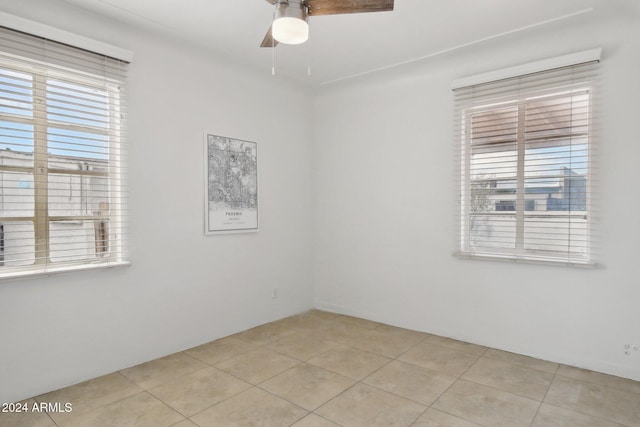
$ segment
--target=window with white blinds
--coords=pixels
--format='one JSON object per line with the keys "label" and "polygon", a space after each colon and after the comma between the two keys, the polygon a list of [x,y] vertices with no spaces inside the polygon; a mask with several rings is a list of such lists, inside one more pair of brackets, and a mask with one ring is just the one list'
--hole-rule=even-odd
{"label": "window with white blinds", "polygon": [[457,160],[460,182],[460,213],[459,254],[465,256],[489,257],[533,261],[546,261],[585,265],[593,263],[592,205],[593,199],[594,115],[597,93],[598,61],[582,63],[455,89],[456,120],[458,153]]}
{"label": "window with white blinds", "polygon": [[0,278],[100,266],[120,265],[126,262],[126,159],[125,94],[126,66],[125,62],[5,28],[0,27]]}

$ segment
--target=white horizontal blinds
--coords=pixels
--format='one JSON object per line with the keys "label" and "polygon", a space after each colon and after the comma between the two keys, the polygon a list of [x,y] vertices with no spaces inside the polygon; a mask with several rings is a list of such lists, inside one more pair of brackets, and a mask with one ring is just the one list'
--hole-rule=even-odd
{"label": "white horizontal blinds", "polygon": [[126,63],[118,60],[0,27],[0,275],[82,264],[118,263],[126,259],[126,152],[125,99]]}
{"label": "white horizontal blinds", "polygon": [[457,156],[460,185],[460,249],[463,254],[578,263],[591,263],[591,238],[592,174],[594,119],[594,98],[597,91],[597,63],[595,61],[455,90],[457,136],[460,149]]}

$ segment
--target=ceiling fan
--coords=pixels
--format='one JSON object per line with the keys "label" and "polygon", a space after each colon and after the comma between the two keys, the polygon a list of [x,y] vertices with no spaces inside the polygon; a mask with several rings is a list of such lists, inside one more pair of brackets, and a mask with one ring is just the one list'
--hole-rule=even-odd
{"label": "ceiling fan", "polygon": [[274,20],[263,40],[260,47],[275,47],[278,43],[291,44],[297,44],[304,43],[308,38],[308,30],[307,17],[312,16],[371,12],[392,11],[394,7],[394,0],[265,0],[275,6]]}

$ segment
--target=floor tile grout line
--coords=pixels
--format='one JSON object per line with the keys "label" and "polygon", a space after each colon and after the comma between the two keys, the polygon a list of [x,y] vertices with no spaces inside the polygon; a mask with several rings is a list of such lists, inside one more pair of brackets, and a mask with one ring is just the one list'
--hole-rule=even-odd
{"label": "floor tile grout line", "polygon": [[[217,361],[213,364],[204,360],[197,356],[187,353],[191,350],[200,346],[199,346],[197,346],[190,349],[184,350],[184,352],[185,352],[191,356],[212,367],[214,367],[216,363],[217,364],[227,360],[229,360],[238,356],[249,352],[254,350],[256,349],[247,349],[249,350],[239,352],[239,353],[227,358]],[[215,340],[208,343],[202,344],[201,346],[205,345],[212,344],[219,340]]]}
{"label": "floor tile grout line", "polygon": [[[382,355],[357,348],[358,347],[344,345],[355,350],[364,352],[389,359],[386,363],[365,376],[361,379],[357,380],[352,377],[345,377],[354,381],[354,383],[341,392],[331,398],[313,410],[313,414],[320,416],[319,414],[315,414],[315,411],[345,393],[350,389],[358,385],[375,388],[377,390],[381,392],[390,394],[397,397],[426,407],[425,409],[421,414],[428,410],[429,406],[406,397],[380,388],[370,384],[362,382],[367,378],[391,363],[397,360],[397,359],[387,357]],[[328,371],[344,376],[344,375],[323,367],[317,366]],[[416,421],[413,419],[412,424]],[[330,421],[335,423],[335,421],[331,420]]]}
{"label": "floor tile grout line", "polygon": [[[155,394],[151,392],[151,389],[145,390],[151,395],[175,411],[181,414],[187,419],[189,419],[194,416],[220,403],[238,395],[248,390],[252,387],[254,387],[254,385],[247,382],[236,377],[233,377],[249,385],[249,387],[223,399],[190,416],[183,413],[179,410]],[[231,376],[233,376],[223,371],[218,369],[218,371]]]}
{"label": "floor tile grout line", "polygon": [[443,348],[449,350],[469,355],[476,356],[479,360],[479,358],[483,357],[484,353],[486,353],[486,349],[482,355],[467,351],[457,348],[453,348],[449,346],[444,345],[440,343],[436,343],[430,342],[429,344],[433,346],[435,346],[439,348]]}
{"label": "floor tile grout line", "polygon": [[[469,368],[479,361],[481,357],[475,354],[464,353],[470,355],[477,357],[477,359],[472,362],[461,374],[457,375],[450,373],[430,368],[417,364],[407,360],[400,359],[406,352],[399,356],[398,357],[398,361],[409,364],[413,366],[428,370],[429,371],[444,374],[459,379]],[[439,348],[443,348],[448,350],[457,351],[449,348],[440,346],[435,344],[431,344]]]}
{"label": "floor tile grout line", "polygon": [[[475,362],[461,375],[459,379],[471,382],[483,386],[495,389],[496,390],[505,392],[521,397],[531,400],[542,402],[555,378],[555,374],[549,382],[544,393],[543,394],[541,399],[536,398],[528,396],[518,393],[502,389],[496,386],[489,385],[479,382],[468,377],[463,378],[466,373],[477,363],[483,358],[480,358]],[[533,370],[529,368],[523,367],[506,362],[501,362],[518,368]],[[540,370],[535,372],[541,372]],[[550,375],[551,373],[546,372]]]}
{"label": "floor tile grout line", "polygon": [[557,408],[580,414],[589,417],[600,420],[605,421],[619,425],[622,427],[630,427],[623,423],[610,419],[584,412],[578,408],[570,408],[561,406],[553,403],[545,402],[547,394],[556,378],[559,377],[579,382],[595,385],[601,387],[607,388],[611,390],[615,390],[625,392],[624,390],[619,390],[614,388],[608,387],[602,384],[585,381],[578,380],[574,378],[565,376],[559,373],[559,366],[550,386],[546,393],[542,402],[547,405]]}
{"label": "floor tile grout line", "polygon": [[601,421],[603,421],[614,424],[620,427],[636,427],[634,426],[628,425],[611,419],[582,412],[576,409],[571,409],[554,404],[553,403],[543,402],[545,405],[553,407],[558,409],[565,410],[571,412]]}
{"label": "floor tile grout line", "polygon": [[462,420],[477,426],[480,427],[491,427],[481,424],[480,425],[477,421],[473,421],[469,419],[465,418],[460,415],[451,413],[447,410],[436,408],[430,405],[429,409],[433,409],[433,410],[441,412],[451,416]]}
{"label": "floor tile grout line", "polygon": [[349,390],[361,383],[359,381],[355,381],[354,384],[353,384],[330,399],[326,402],[316,408],[312,411],[311,412],[318,416],[322,417],[336,424],[338,424],[337,422],[331,419],[316,413],[316,411],[320,409],[332,401],[336,399],[344,394]]}
{"label": "floor tile grout line", "polygon": [[299,421],[314,411],[305,408],[300,405],[270,391],[259,386],[260,385],[258,385],[253,386],[253,387],[266,393],[277,399],[282,400],[301,409],[307,413],[292,424],[294,424]]}
{"label": "floor tile grout line", "polygon": [[[334,424],[339,427],[343,427],[342,425],[328,418],[318,414],[313,411],[312,411],[304,417],[301,419],[303,419],[310,415],[313,415],[323,419]],[[297,421],[290,426],[292,426],[296,423],[300,421],[299,419],[298,421]],[[329,402],[324,402],[327,403]]]}
{"label": "floor tile grout line", "polygon": [[429,405],[410,423],[412,424],[409,424],[409,427],[414,426],[414,425],[421,417],[425,415],[428,410],[432,407]]}
{"label": "floor tile grout line", "polygon": [[490,360],[495,361],[511,364],[511,365],[536,371],[549,374],[555,374],[558,369],[560,364],[553,362],[541,359],[537,359],[530,356],[527,356],[502,350],[497,350],[505,353],[512,354],[517,356],[526,357],[556,365],[553,371],[545,370],[533,367],[529,365],[522,363],[515,363],[511,361],[502,360],[498,357],[487,355],[488,352],[494,348],[488,348],[486,353],[482,357]]}
{"label": "floor tile grout line", "polygon": [[296,365],[294,365],[263,380],[258,382],[259,383],[253,383],[234,374],[230,372],[225,371],[219,368],[216,369],[218,369],[225,373],[253,386],[257,386],[277,376],[294,368],[305,362],[300,362],[296,360],[298,359],[292,359],[297,361]]}
{"label": "floor tile grout line", "polygon": [[419,341],[412,345],[407,349],[399,354],[395,357],[395,360],[399,360],[399,358],[419,345],[426,341],[428,337],[426,334],[425,336],[420,339]]}
{"label": "floor tile grout line", "polygon": [[[356,384],[374,388],[382,392],[390,394],[395,396],[418,404],[426,407],[417,418],[412,421],[412,424],[425,412],[429,409],[430,405],[426,405],[422,402],[418,402],[405,396],[400,395],[396,393],[386,390],[380,388],[374,385],[362,382],[367,378],[379,371],[390,364],[395,361],[403,362],[399,360],[397,355],[396,358],[389,358],[390,360],[386,363],[359,380],[357,380]],[[380,356],[380,354],[371,352],[369,353]],[[352,347],[357,350],[364,351],[355,347]],[[386,355],[382,357],[387,357]]]}
{"label": "floor tile grout line", "polygon": [[[536,399],[534,399],[511,392],[492,386],[484,384],[468,379],[462,377],[464,373],[454,381],[454,383],[450,386],[430,405],[431,408],[441,411],[443,410],[435,408],[432,406],[447,392],[457,383],[460,381],[465,381],[500,392],[512,395],[513,396],[525,399],[536,402],[540,404],[536,412],[529,425],[534,421],[539,409],[543,402]],[[466,419],[464,420],[477,424],[477,422]],[[462,418],[459,415],[449,414],[460,418]],[[471,368],[470,366],[467,370]]]}
{"label": "floor tile grout line", "polygon": [[[81,412],[80,415],[88,414],[95,411],[102,410],[109,406],[119,403],[132,398],[139,395],[143,394],[147,394],[169,408],[179,414],[185,418],[188,418],[185,416],[176,409],[169,405],[165,402],[160,399],[156,396],[149,392],[149,390],[144,388],[139,391],[130,395],[124,397],[101,405],[86,411]],[[57,427],[59,424],[54,420],[53,420]]]}
{"label": "floor tile grout line", "polygon": [[[465,371],[458,376],[456,377],[454,376],[456,379],[435,399],[434,400],[429,407],[434,409],[436,410],[440,410],[435,408],[432,406],[437,403],[441,398],[443,396],[457,383],[460,381],[461,377],[473,364],[471,364]],[[449,415],[456,416],[458,415],[451,414]],[[465,419],[467,421],[471,421],[466,419]],[[477,361],[473,363],[475,364]],[[449,412],[444,412],[447,413]]]}
{"label": "floor tile grout line", "polygon": [[375,385],[370,384],[363,381],[365,380],[393,362],[397,360],[394,359],[377,369],[372,372],[357,382],[357,383],[365,386],[372,387],[382,392],[390,394],[395,396],[421,405],[426,407],[425,412],[430,406],[418,401],[402,395],[393,392],[388,390],[383,389]]}
{"label": "floor tile grout line", "polygon": [[419,419],[430,409],[430,405],[428,406],[426,406],[424,410],[413,419],[409,425],[409,427],[413,426],[417,421]]}
{"label": "floor tile grout line", "polygon": [[251,389],[256,387],[255,385],[248,383],[244,380],[245,383],[249,384],[249,387],[236,393],[221,400],[209,406],[202,410],[197,412],[190,416],[185,416],[186,418],[195,423],[195,422],[190,419],[210,409],[215,406],[216,406],[237,396],[250,390]]}
{"label": "floor tile grout line", "polygon": [[470,382],[476,385],[477,385],[491,389],[495,391],[501,392],[504,393],[509,394],[516,397],[529,400],[537,403],[541,403],[544,401],[533,398],[525,396],[509,391],[504,390],[495,386],[493,386],[481,383],[478,382],[470,379],[460,377],[456,382],[460,380]]}
{"label": "floor tile grout line", "polygon": [[[211,365],[207,367],[185,374],[149,388],[144,388],[130,380],[134,384],[142,389],[141,392],[146,392],[186,418],[188,419],[212,407],[244,392],[255,386],[256,385],[221,369]],[[150,390],[168,384],[172,381],[180,379],[191,374],[205,370],[206,369],[214,369],[221,373],[229,376],[248,385],[249,387],[223,399],[190,416],[184,414],[167,402],[166,402]]]}
{"label": "floor tile grout line", "polygon": [[53,424],[57,427],[59,427],[59,425],[53,418],[48,411],[47,413],[46,411],[46,414]]}
{"label": "floor tile grout line", "polygon": [[534,416],[529,425],[531,427],[535,421],[542,408],[543,404],[545,404],[545,400],[547,395],[553,384],[558,374],[559,366],[559,364],[556,368],[552,378],[544,394],[543,395],[537,410]]}
{"label": "floor tile grout line", "polygon": [[[140,387],[140,390],[135,393],[128,395],[123,397],[98,406],[89,410],[83,411],[79,414],[83,414],[92,412],[96,410],[101,409],[113,404],[119,403],[123,401],[143,393],[151,394],[145,389]],[[52,418],[54,417],[49,416]]]}
{"label": "floor tile grout line", "polygon": [[[584,383],[595,385],[606,388],[611,390],[615,390],[619,392],[635,394],[640,397],[640,390],[637,392],[624,389],[599,382],[575,378],[558,372],[556,375],[563,378]],[[622,377],[611,376],[623,380],[634,381],[634,380],[629,379]],[[592,372],[597,374],[606,375],[610,374],[601,373],[596,371],[591,371],[587,370],[588,372]],[[566,366],[577,369],[581,369],[583,368],[578,368],[567,365],[560,364],[560,366]],[[640,383],[640,381],[635,381],[636,382]]]}

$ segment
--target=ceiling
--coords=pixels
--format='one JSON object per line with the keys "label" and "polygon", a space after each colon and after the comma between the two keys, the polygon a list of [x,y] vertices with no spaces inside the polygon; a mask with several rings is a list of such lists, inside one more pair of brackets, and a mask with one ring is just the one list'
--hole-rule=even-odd
{"label": "ceiling", "polygon": [[310,43],[294,46],[279,45],[275,50],[259,46],[272,20],[273,6],[265,0],[64,0],[69,3],[135,26],[161,32],[208,49],[215,54],[222,54],[264,69],[264,73],[271,73],[273,55],[276,73],[318,84],[339,80],[446,52],[460,47],[555,22],[590,14],[598,9],[615,3],[637,8],[638,0],[439,0],[395,0],[395,11],[387,12],[309,17]]}

